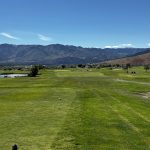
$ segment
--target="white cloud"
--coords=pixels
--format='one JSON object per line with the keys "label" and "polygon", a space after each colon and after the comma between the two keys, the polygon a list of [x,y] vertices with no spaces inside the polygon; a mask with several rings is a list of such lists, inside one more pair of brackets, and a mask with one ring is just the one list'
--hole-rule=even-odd
{"label": "white cloud", "polygon": [[103,48],[112,48],[112,46],[106,46]]}
{"label": "white cloud", "polygon": [[12,35],[8,33],[3,32],[1,33],[0,34],[1,35],[5,37],[10,39],[19,40],[20,38],[13,36]]}
{"label": "white cloud", "polygon": [[113,46],[106,46],[103,48],[119,48],[119,46],[117,45]]}
{"label": "white cloud", "polygon": [[135,47],[131,44],[119,44],[121,45],[108,46],[103,47],[106,48],[115,48],[113,49],[120,48],[130,48]]}
{"label": "white cloud", "polygon": [[150,43],[147,45],[150,46]]}
{"label": "white cloud", "polygon": [[112,46],[112,48],[120,48],[120,46],[118,45],[114,45],[116,46]]}
{"label": "white cloud", "polygon": [[41,34],[38,34],[38,38],[41,40],[46,41],[51,41],[52,39],[52,38],[45,36]]}

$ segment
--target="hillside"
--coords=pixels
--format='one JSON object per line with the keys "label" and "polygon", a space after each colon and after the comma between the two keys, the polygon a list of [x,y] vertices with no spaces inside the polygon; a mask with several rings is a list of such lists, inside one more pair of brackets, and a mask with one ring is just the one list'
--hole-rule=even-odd
{"label": "hillside", "polygon": [[146,50],[148,51],[138,53],[132,56],[124,58],[113,60],[105,62],[105,63],[112,64],[125,64],[130,63],[132,65],[139,65],[150,64],[150,50]]}
{"label": "hillside", "polygon": [[34,63],[43,64],[55,65],[64,64],[69,64],[90,63],[94,63],[109,60],[123,57],[147,50],[148,49],[131,48],[109,49],[91,48],[87,48],[72,46],[58,44],[54,44],[45,46],[39,45],[17,45],[5,44],[1,44],[0,47],[0,64],[36,64]]}

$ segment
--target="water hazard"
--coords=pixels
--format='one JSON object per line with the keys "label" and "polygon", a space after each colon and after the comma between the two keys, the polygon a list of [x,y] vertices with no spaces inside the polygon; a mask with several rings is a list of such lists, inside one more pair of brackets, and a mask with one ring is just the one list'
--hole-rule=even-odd
{"label": "water hazard", "polygon": [[2,74],[1,76],[0,74],[0,78],[10,78],[23,77],[27,77],[29,75],[27,74]]}

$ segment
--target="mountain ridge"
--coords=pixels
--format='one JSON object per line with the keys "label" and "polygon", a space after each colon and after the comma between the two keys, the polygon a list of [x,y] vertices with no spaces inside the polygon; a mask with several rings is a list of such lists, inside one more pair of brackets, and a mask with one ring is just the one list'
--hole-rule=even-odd
{"label": "mountain ridge", "polygon": [[108,48],[104,49],[100,48],[85,48],[80,46],[66,45],[59,44],[43,45],[16,45],[10,44],[4,43],[6,44],[0,44],[0,64],[8,64],[6,63],[13,64],[45,64],[52,65],[69,64],[90,63],[95,63],[119,58],[124,57],[148,50],[147,48],[124,48],[112,49]]}

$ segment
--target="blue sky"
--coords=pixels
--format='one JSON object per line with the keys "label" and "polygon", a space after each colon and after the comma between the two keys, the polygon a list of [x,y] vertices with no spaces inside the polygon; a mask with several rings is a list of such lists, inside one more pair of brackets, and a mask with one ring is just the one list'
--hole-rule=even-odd
{"label": "blue sky", "polygon": [[0,0],[0,43],[25,44],[41,44],[46,45],[56,43],[71,45],[75,45],[87,47],[115,47],[113,48],[122,47],[150,47],[150,0]]}

